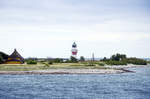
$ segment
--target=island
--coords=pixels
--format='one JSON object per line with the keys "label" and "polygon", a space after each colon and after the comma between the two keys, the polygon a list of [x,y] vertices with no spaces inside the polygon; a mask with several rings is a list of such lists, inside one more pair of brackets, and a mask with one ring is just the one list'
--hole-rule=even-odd
{"label": "island", "polygon": [[86,59],[82,56],[78,59],[72,56],[68,59],[56,58],[50,59],[44,58],[46,59],[36,58],[29,58],[25,59],[18,53],[16,49],[15,49],[13,53],[11,55],[7,55],[7,54],[1,52],[0,55],[0,63],[1,61],[0,68],[0,74],[112,74],[130,72],[134,72],[127,69],[127,68],[136,67],[150,66],[149,64],[150,62],[142,59],[136,58],[127,58],[126,55],[122,54],[118,54],[113,55],[109,58],[104,57],[104,58],[100,60],[96,60],[93,58],[90,60],[84,60]]}

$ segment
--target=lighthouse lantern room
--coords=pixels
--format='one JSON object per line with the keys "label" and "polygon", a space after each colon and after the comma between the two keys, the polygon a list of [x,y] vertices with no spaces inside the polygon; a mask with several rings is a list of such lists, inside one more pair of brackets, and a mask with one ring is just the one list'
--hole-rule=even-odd
{"label": "lighthouse lantern room", "polygon": [[74,42],[72,45],[72,51],[71,49],[72,56],[76,58],[77,56],[77,52],[78,52],[76,43]]}

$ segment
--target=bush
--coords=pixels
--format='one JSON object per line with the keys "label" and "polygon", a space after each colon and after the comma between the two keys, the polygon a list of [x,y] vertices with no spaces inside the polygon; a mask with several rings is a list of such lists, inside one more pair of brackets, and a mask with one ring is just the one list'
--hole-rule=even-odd
{"label": "bush", "polygon": [[85,65],[87,66],[94,66],[96,65],[92,62],[87,62],[89,63]]}
{"label": "bush", "polygon": [[0,52],[0,56],[1,56],[3,60],[7,60],[8,58],[10,56],[2,52]]}
{"label": "bush", "polygon": [[51,65],[54,63],[51,61],[49,61],[48,64]]}
{"label": "bush", "polygon": [[0,52],[0,64],[4,63],[8,58],[8,55],[2,52]]}
{"label": "bush", "polygon": [[126,59],[126,55],[125,54],[121,54],[117,53],[116,55],[112,55],[111,58],[111,60],[115,61],[119,61],[125,59]]}
{"label": "bush", "polygon": [[104,62],[108,65],[126,65],[128,64],[124,61],[113,61],[112,60]]}
{"label": "bush", "polygon": [[55,63],[63,63],[63,59],[57,58],[52,61]]}
{"label": "bush", "polygon": [[1,55],[0,57],[0,63],[1,65],[4,61]]}
{"label": "bush", "polygon": [[33,60],[29,60],[28,59],[27,64],[37,64],[37,61]]}
{"label": "bush", "polygon": [[76,58],[72,56],[71,55],[70,60],[72,63],[77,63],[78,62],[77,58]]}
{"label": "bush", "polygon": [[49,67],[49,63],[44,63],[45,67]]}
{"label": "bush", "polygon": [[142,59],[134,58],[129,58],[125,60],[126,62],[130,64],[141,65],[147,65],[147,61]]}
{"label": "bush", "polygon": [[106,64],[102,63],[97,64],[100,66],[104,66]]}
{"label": "bush", "polygon": [[81,63],[82,62],[86,61],[85,60],[85,59],[82,55],[80,58]]}

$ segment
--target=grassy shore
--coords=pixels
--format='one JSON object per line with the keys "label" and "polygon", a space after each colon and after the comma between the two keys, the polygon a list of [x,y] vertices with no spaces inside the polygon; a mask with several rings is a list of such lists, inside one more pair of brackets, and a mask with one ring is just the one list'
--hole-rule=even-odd
{"label": "grassy shore", "polygon": [[55,69],[107,69],[106,67],[97,65],[93,66],[88,66],[84,64],[78,63],[57,63],[47,66],[43,64],[39,63],[34,65],[22,64],[0,64],[0,71],[25,71],[40,70]]}

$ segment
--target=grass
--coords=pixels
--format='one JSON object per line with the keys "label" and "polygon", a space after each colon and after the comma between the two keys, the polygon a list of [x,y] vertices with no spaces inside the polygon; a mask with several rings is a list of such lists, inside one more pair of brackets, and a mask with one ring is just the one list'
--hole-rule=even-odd
{"label": "grass", "polygon": [[55,63],[51,65],[47,65],[40,63],[39,63],[35,65],[21,64],[17,65],[19,64],[15,65],[17,64],[13,65],[15,64],[0,64],[0,71],[26,71],[39,70],[54,69],[107,69],[106,67],[97,65],[93,66],[86,65],[81,63]]}
{"label": "grass", "polygon": [[33,65],[0,65],[0,71],[25,71],[38,70],[42,70],[47,69],[47,68],[43,66]]}

